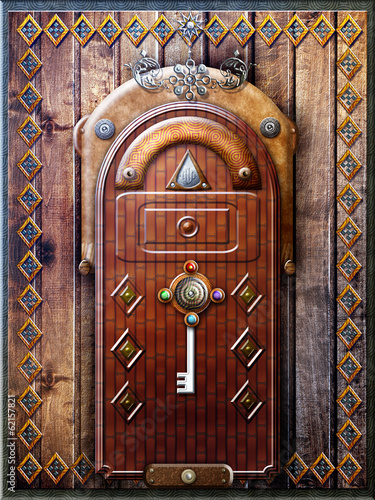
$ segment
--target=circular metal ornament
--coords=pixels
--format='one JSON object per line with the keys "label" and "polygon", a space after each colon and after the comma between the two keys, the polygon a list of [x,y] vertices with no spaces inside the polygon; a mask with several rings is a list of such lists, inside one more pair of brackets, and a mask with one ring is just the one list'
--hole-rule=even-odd
{"label": "circular metal ornament", "polygon": [[187,261],[186,261],[183,267],[185,273],[189,274],[193,274],[197,272],[198,270],[198,265],[195,261],[191,260]]}
{"label": "circular metal ornament", "polygon": [[251,178],[251,171],[248,167],[244,167],[239,170],[239,177],[243,180],[249,181]]}
{"label": "circular metal ornament", "polygon": [[101,119],[96,123],[95,128],[95,133],[97,137],[103,140],[109,139],[114,135],[115,131],[115,126],[113,122],[111,120],[107,119]]}
{"label": "circular metal ornament", "polygon": [[184,322],[186,326],[194,327],[198,325],[199,321],[199,316],[195,313],[187,313],[184,318]]}
{"label": "circular metal ornament", "polygon": [[211,292],[210,297],[211,295],[211,300],[215,303],[220,303],[224,301],[225,299],[225,293],[222,289],[218,288],[214,288]]}
{"label": "circular metal ornament", "polygon": [[158,300],[163,303],[167,303],[171,301],[173,297],[173,294],[171,290],[167,288],[162,288],[158,293]]}
{"label": "circular metal ornament", "polygon": [[131,167],[127,167],[123,172],[122,176],[123,174],[124,179],[129,180],[129,181],[132,180],[136,177],[136,173],[135,169]]}
{"label": "circular metal ornament", "polygon": [[268,117],[264,119],[263,119],[260,125],[260,130],[263,135],[268,138],[272,138],[277,136],[279,134],[280,130],[280,125],[279,121],[272,117]]}
{"label": "circular metal ornament", "polygon": [[210,295],[212,287],[208,279],[203,275],[198,273],[190,274],[185,273],[176,277],[170,285],[169,290],[174,294],[171,303],[178,311],[186,314],[190,312],[199,313],[206,309],[210,303],[211,300]]}
{"label": "circular metal ornament", "polygon": [[183,471],[181,475],[181,480],[186,484],[192,484],[195,482],[196,478],[196,473],[191,469],[187,469]]}

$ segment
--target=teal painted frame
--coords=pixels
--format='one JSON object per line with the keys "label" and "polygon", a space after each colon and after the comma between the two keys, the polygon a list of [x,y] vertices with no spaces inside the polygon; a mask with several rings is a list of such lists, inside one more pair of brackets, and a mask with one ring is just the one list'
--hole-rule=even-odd
{"label": "teal painted frame", "polygon": [[6,459],[7,413],[7,358],[8,256],[8,167],[7,163],[8,149],[7,136],[8,68],[8,50],[7,46],[8,32],[7,16],[9,11],[48,10],[54,11],[87,10],[207,10],[256,10],[260,11],[277,10],[348,10],[366,10],[368,14],[368,61],[375,61],[375,2],[368,0],[222,0],[215,1],[209,0],[186,1],[176,0],[110,0],[106,1],[52,0],[38,1],[34,0],[16,1],[0,1],[0,62],[1,104],[0,108],[2,127],[0,134],[0,215],[1,226],[0,237],[0,349],[2,357],[1,384],[2,403],[0,416],[2,424],[1,435],[2,439],[1,456],[1,492],[4,498],[26,499],[31,498],[142,498],[149,499],[164,498],[193,499],[244,498],[252,497],[265,498],[353,498],[370,499],[375,498],[375,126],[375,65],[370,63],[368,67],[368,80],[367,199],[367,338],[368,345],[367,386],[367,432],[368,488],[361,490],[294,489],[286,490],[238,490],[216,491],[200,490],[183,492],[172,490],[88,490],[84,489],[66,490],[17,490],[15,494],[8,492],[6,485],[7,463]]}

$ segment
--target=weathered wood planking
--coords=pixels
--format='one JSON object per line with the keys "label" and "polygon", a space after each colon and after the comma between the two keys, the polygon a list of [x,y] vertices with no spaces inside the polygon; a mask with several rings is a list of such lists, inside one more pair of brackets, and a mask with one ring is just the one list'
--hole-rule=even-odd
{"label": "weathered wood planking", "polygon": [[[366,305],[366,203],[364,199],[349,215],[362,232],[361,236],[349,250],[363,267],[349,283],[361,297],[362,302],[350,317],[363,334],[350,350],[362,368],[350,384],[346,382],[341,374],[337,371],[337,398],[349,384],[362,400],[361,404],[349,418],[362,434],[361,439],[351,448],[350,453],[361,466],[362,470],[350,485],[338,473],[338,488],[364,487],[366,480],[366,371],[365,367],[366,351],[366,333],[365,329]],[[337,127],[341,124],[346,117],[350,116],[363,133],[350,148],[363,166],[351,180],[350,184],[362,198],[366,194],[366,113],[367,102],[366,95],[367,62],[366,25],[366,12],[337,12],[337,26],[341,24],[349,13],[364,32],[357,39],[349,48],[361,62],[362,68],[349,80],[337,67],[337,95],[349,81],[360,95],[362,99],[352,112],[348,113],[341,104],[337,102]],[[345,255],[349,248],[337,236],[337,263]],[[338,169],[337,174],[337,195],[350,183]],[[342,409],[338,405],[336,431],[340,430],[348,418]],[[348,281],[338,269],[337,274],[337,295],[348,285]],[[337,39],[337,60],[347,51],[348,46],[338,34]],[[349,149],[341,138],[337,136],[337,161],[339,161],[345,152]],[[337,343],[337,364],[341,361],[348,351],[344,344],[338,338]],[[337,225],[339,228],[348,215],[341,205],[337,202]],[[347,448],[338,439],[338,454],[337,459],[338,465],[348,452]],[[337,309],[338,328],[342,325],[348,316],[338,304]]]}
{"label": "weathered wood planking", "polygon": [[[68,37],[56,48],[47,37],[43,36],[41,40],[41,58],[43,65],[41,92],[43,99],[41,118],[43,133],[41,160],[44,166],[42,172],[43,192],[42,215],[43,241],[42,253],[50,253],[44,263],[41,292],[43,303],[41,310],[41,327],[44,334],[42,343],[41,363],[43,367],[41,396],[43,400],[41,410],[43,434],[41,457],[44,466],[56,451],[69,466],[75,461],[73,445],[74,427],[73,411],[74,391],[74,241],[73,234],[74,220],[73,216],[74,198],[73,183],[74,173],[72,153],[72,133],[74,122],[72,92],[73,84],[73,37]],[[64,23],[70,27],[73,23],[73,13],[62,13],[58,14]],[[60,481],[60,487],[73,487],[72,475],[68,474]],[[47,474],[42,474],[42,487],[52,487],[54,484]],[[45,27],[52,17],[50,13],[41,13],[41,25]]]}
{"label": "weathered wood planking", "polygon": [[[295,375],[294,358],[294,331],[293,327],[295,291],[295,277],[289,277],[283,272],[279,297],[281,318],[280,345],[281,350],[280,367],[281,392],[280,396],[281,450],[280,462],[282,466],[286,464],[294,452],[295,442],[294,426],[295,398],[293,379]],[[294,48],[286,34],[282,33],[269,48],[262,38],[256,34],[254,42],[254,63],[257,64],[254,71],[255,76],[254,84],[273,100],[282,111],[294,121]],[[290,12],[269,12],[278,25],[283,28],[294,14]],[[281,474],[272,483],[272,487],[284,487],[292,482],[286,474]],[[256,12],[254,22],[255,29],[259,26],[267,14],[263,12]]]}
{"label": "weathered wood planking", "polygon": [[[295,83],[296,119],[300,134],[300,143],[296,161],[296,314],[295,318],[296,340],[295,353],[296,383],[296,451],[309,468],[323,451],[334,464],[336,460],[334,451],[335,373],[334,360],[335,312],[335,233],[334,224],[335,162],[334,152],[335,136],[335,36],[323,48],[312,35],[308,34],[296,51],[296,79]],[[309,29],[321,13],[301,13],[300,17]],[[316,485],[316,480],[308,472],[299,483],[299,487]],[[334,26],[336,14],[324,11],[325,18]],[[327,481],[324,486],[328,487],[331,481]]]}

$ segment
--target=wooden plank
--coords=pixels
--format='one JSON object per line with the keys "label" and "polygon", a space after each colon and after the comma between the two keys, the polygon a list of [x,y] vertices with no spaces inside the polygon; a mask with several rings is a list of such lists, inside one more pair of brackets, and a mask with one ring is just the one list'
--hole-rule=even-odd
{"label": "wooden plank", "polygon": [[[335,402],[334,377],[335,311],[335,290],[334,286],[335,266],[334,251],[335,237],[334,216],[335,170],[334,146],[335,142],[335,36],[323,48],[310,32],[296,50],[296,119],[300,134],[300,143],[296,164],[296,263],[298,271],[296,278],[296,451],[307,465],[311,466],[322,452],[335,464],[336,459],[334,449],[334,420]],[[307,27],[311,27],[321,13],[301,13],[300,17]],[[317,486],[317,479],[309,473],[300,481],[299,486]],[[326,19],[334,26],[334,12],[323,12]],[[331,481],[327,480],[323,487],[330,487]]]}
{"label": "wooden plank", "polygon": [[[41,456],[43,467],[56,451],[69,466],[74,462],[74,424],[73,420],[74,370],[74,281],[73,277],[74,249],[73,231],[74,225],[73,211],[74,199],[73,185],[72,138],[73,116],[72,100],[73,76],[73,36],[68,36],[57,47],[44,35],[41,40],[41,59],[43,63],[43,72],[41,86],[41,93],[43,100],[41,119],[43,126],[42,150],[41,157],[44,166],[42,173],[43,193],[42,216],[44,265],[41,292],[43,303],[41,310],[41,325],[43,332],[42,355],[43,375],[42,394],[43,404],[41,409],[43,433]],[[73,26],[73,14],[68,12],[60,12],[59,17],[68,26]],[[73,474],[67,474],[60,482],[59,487],[73,487]],[[55,483],[44,473],[42,479],[42,487],[52,487]],[[52,17],[50,13],[41,13],[41,25],[45,27]]]}
{"label": "wooden plank", "polygon": [[[337,397],[350,385],[362,400],[361,404],[350,417],[351,421],[363,435],[353,447],[350,452],[363,469],[350,484],[338,473],[338,488],[365,487],[366,483],[366,337],[366,192],[366,123],[367,93],[366,89],[367,69],[366,61],[367,55],[367,25],[365,12],[338,12],[337,24],[339,27],[349,13],[364,32],[359,37],[349,48],[360,61],[363,67],[349,80],[338,67],[337,70],[337,93],[339,93],[349,81],[362,98],[358,105],[349,113],[341,103],[337,103],[337,123],[339,127],[346,117],[350,116],[363,133],[350,148],[353,153],[363,166],[349,182],[341,172],[337,171],[337,196],[349,183],[364,200],[349,215],[362,232],[361,238],[349,249],[363,267],[349,283],[362,299],[361,303],[350,317],[362,333],[361,337],[349,351],[363,368],[349,384],[338,371],[337,376]],[[337,263],[345,255],[349,248],[337,236]],[[344,40],[337,34],[337,58],[341,57],[349,47]],[[337,294],[341,293],[348,284],[347,280],[338,269],[337,274]],[[341,361],[348,351],[342,340],[337,340],[337,364]],[[337,433],[349,418],[339,406],[337,412]],[[337,137],[337,162],[349,148],[342,139]],[[337,202],[337,224],[339,228],[348,215],[341,205]],[[337,323],[338,329],[344,323],[348,316],[338,304],[337,309]],[[337,461],[338,465],[349,451],[339,439]]]}
{"label": "wooden plank", "polygon": [[[294,361],[295,355],[294,341],[295,337],[294,325],[295,305],[295,276],[289,277],[284,273],[282,273],[280,296],[281,327],[280,334],[280,375],[281,385],[280,389],[281,443],[281,464],[285,465],[293,453],[293,448],[295,441],[295,389],[294,385],[295,369]],[[258,65],[254,69],[254,84],[273,100],[278,107],[291,119],[295,120],[294,111],[294,45],[283,32],[270,47],[264,41],[256,32],[254,36],[254,63]],[[254,18],[254,28],[258,27],[269,13],[280,28],[284,28],[293,15],[293,12],[256,12]],[[272,483],[273,488],[290,486],[291,481],[286,474],[280,474]]]}
{"label": "wooden plank", "polygon": [[[28,150],[27,146],[16,131],[29,114],[16,97],[22,91],[29,80],[17,66],[17,62],[26,51],[28,47],[16,30],[26,17],[24,12],[9,13],[9,93],[8,97],[9,123],[8,181],[9,185],[8,197],[9,227],[8,320],[8,394],[15,405],[16,416],[14,433],[8,436],[14,439],[29,418],[16,401],[29,385],[27,381],[17,368],[17,364],[24,358],[28,351],[27,347],[20,339],[17,334],[26,321],[28,316],[16,300],[29,283],[16,266],[27,252],[28,248],[18,236],[17,231],[29,216],[16,199],[29,182],[16,165]],[[17,438],[16,445],[16,463],[11,465],[18,466],[28,453],[27,447]],[[17,472],[16,476],[17,480],[16,488],[37,488],[40,483],[40,475],[35,479],[30,487],[21,475]],[[40,464],[40,441],[30,450],[33,456]],[[40,430],[40,408],[32,415],[31,419]],[[31,385],[40,396],[40,373]],[[30,350],[36,358],[40,361],[38,344]],[[38,53],[38,42],[35,43],[32,49],[34,53]],[[35,256],[37,250],[37,244],[30,249]],[[35,286],[35,278],[30,284],[40,291],[39,287]],[[31,217],[35,219],[35,215],[40,209],[40,205]],[[35,85],[35,76],[31,82]],[[35,313],[31,317],[35,322]],[[31,182],[35,187],[35,179]],[[35,118],[35,111],[31,116]],[[30,148],[35,151],[35,147]]]}

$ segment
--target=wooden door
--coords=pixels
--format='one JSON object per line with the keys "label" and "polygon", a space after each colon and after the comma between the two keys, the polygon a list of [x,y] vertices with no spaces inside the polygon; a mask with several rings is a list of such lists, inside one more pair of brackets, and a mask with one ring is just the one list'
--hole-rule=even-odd
{"label": "wooden door", "polygon": [[[108,152],[99,174],[96,196],[96,421],[96,450],[97,470],[112,478],[140,479],[149,464],[227,464],[234,472],[234,478],[263,477],[278,469],[278,327],[279,256],[279,189],[275,169],[265,147],[251,128],[234,115],[215,106],[197,103],[173,103],[156,108],[137,119],[122,132]],[[123,157],[151,127],[156,128],[167,143],[156,152],[140,183],[121,182],[121,172],[126,172]],[[211,125],[232,134],[253,156],[253,182],[241,181],[239,152],[236,166],[226,164],[212,145],[213,138],[203,139],[204,131]],[[195,378],[192,391],[186,393],[178,391],[177,374],[187,370],[187,352],[188,316],[196,312],[200,322],[194,327],[193,372]],[[201,134],[190,133],[176,141],[176,131],[168,125],[188,117],[203,124]],[[156,133],[150,134],[144,147],[151,149],[158,138]],[[186,293],[192,286],[197,294],[191,304]],[[174,293],[163,302],[162,289]],[[222,150],[233,147],[233,143],[221,144]],[[216,288],[222,293],[221,297],[212,295]],[[140,147],[137,158],[144,153]]]}

